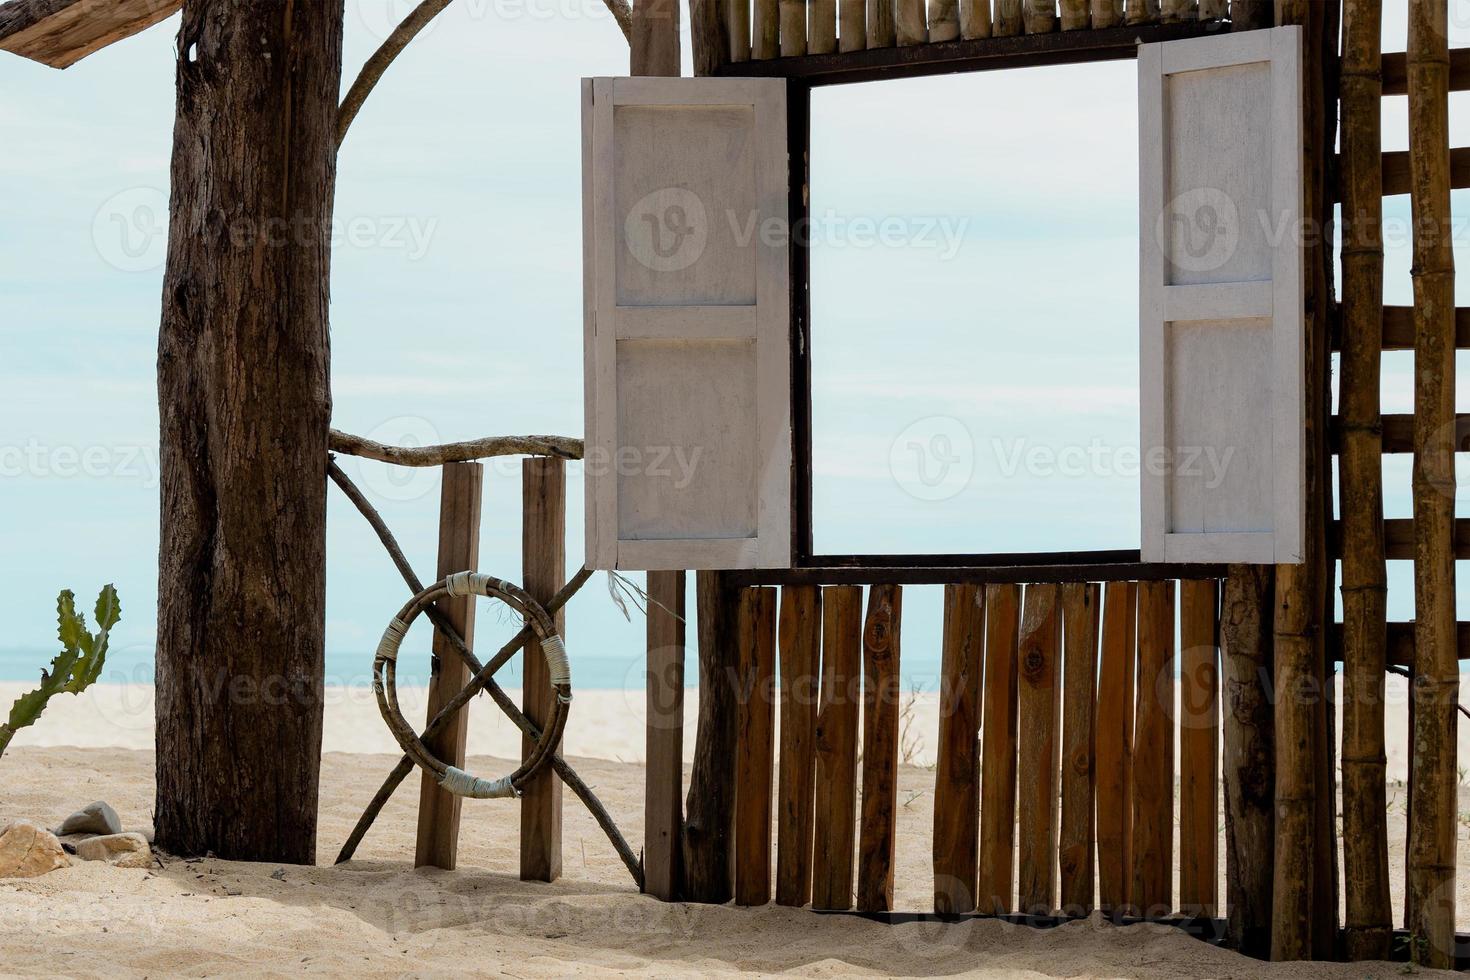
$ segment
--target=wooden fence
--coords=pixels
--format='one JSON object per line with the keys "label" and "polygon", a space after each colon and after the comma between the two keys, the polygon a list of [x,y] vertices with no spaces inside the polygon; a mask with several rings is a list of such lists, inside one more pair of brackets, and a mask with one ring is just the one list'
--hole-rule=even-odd
{"label": "wooden fence", "polygon": [[[933,837],[933,907],[940,913],[1086,914],[1095,908],[1150,917],[1218,914],[1220,761],[1219,582],[1209,581],[945,585]],[[753,586],[738,592],[736,664],[737,716],[734,835],[735,901],[743,905],[776,904],[873,912],[893,910],[900,746],[902,586],[870,585],[863,614],[862,586]],[[1177,896],[1173,881],[1176,847],[1180,866]]]}
{"label": "wooden fence", "polygon": [[964,40],[1114,28],[1161,23],[1208,22],[1249,19],[1255,27],[1270,24],[1272,3],[1215,0],[1069,0],[926,0],[880,0],[729,0],[722,6],[729,45],[727,61],[738,62]]}

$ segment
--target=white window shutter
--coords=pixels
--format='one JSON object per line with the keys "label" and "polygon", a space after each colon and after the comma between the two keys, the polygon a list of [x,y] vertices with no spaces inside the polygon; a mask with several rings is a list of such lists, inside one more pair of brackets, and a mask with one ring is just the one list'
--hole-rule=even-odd
{"label": "white window shutter", "polygon": [[783,80],[640,77],[583,79],[586,498],[587,566],[596,569],[727,569],[790,566],[790,324],[787,123]]}
{"label": "white window shutter", "polygon": [[1289,27],[1140,46],[1139,53],[1142,558],[1152,562],[1299,563],[1303,546],[1304,276],[1301,223],[1303,190],[1300,28]]}

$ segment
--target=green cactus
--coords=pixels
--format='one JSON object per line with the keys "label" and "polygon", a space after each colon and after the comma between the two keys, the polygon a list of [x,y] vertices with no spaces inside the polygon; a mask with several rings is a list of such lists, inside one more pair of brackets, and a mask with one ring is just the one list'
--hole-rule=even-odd
{"label": "green cactus", "polygon": [[63,649],[53,660],[50,671],[42,669],[40,686],[14,701],[7,722],[0,724],[0,756],[4,753],[15,732],[36,722],[52,696],[64,692],[79,694],[99,678],[105,661],[110,630],[121,618],[120,602],[114,585],[108,584],[100,591],[94,610],[98,631],[93,634],[87,627],[85,615],[76,610],[74,593],[64,589],[57,599],[58,637]]}

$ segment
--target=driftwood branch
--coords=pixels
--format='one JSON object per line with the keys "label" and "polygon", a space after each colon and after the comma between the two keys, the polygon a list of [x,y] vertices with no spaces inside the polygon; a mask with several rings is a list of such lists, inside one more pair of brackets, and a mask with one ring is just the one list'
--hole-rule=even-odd
{"label": "driftwood branch", "polygon": [[583,441],[572,437],[558,436],[497,436],[433,446],[417,447],[400,447],[388,445],[333,429],[329,433],[329,447],[331,451],[397,465],[422,467],[437,466],[453,462],[466,462],[493,457],[511,455],[545,456],[566,459],[581,459],[583,455]]}
{"label": "driftwood branch", "polygon": [[339,107],[336,132],[337,145],[340,147],[350,126],[370,93],[391,64],[402,51],[452,0],[423,0],[410,12],[366,62]]}
{"label": "driftwood branch", "polygon": [[604,0],[605,5],[612,14],[626,41],[631,45],[632,39],[631,29],[632,13],[631,0]]}
{"label": "driftwood branch", "polygon": [[[474,673],[472,680],[432,718],[422,737],[429,738],[441,731],[455,713],[483,689],[530,740],[539,741],[540,732],[493,679],[493,674],[533,637],[532,629],[525,627],[486,664],[481,664],[468,647],[463,638],[434,605],[424,611]],[[550,766],[593,815],[641,890],[643,877],[641,862],[599,799],[573,769],[557,754],[551,755]],[[334,461],[329,462],[329,474],[372,526],[411,590],[416,593],[423,590],[422,582],[413,571],[396,540],[377,511]],[[409,757],[404,754],[376,793],[339,853],[336,863],[348,861],[392,794],[415,767]],[[570,600],[593,573],[584,567],[544,607],[552,615]]]}

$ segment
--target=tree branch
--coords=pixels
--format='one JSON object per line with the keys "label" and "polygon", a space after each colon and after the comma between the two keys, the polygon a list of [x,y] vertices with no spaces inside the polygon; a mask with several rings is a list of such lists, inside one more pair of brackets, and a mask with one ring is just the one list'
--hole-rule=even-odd
{"label": "tree branch", "polygon": [[452,0],[421,0],[417,7],[411,11],[367,61],[341,103],[338,113],[336,138],[339,149],[348,129],[370,93],[391,64],[412,39],[417,36],[430,21],[447,7]]}
{"label": "tree branch", "polygon": [[631,21],[632,15],[631,0],[604,0],[605,4],[614,17],[627,42],[631,45]]}
{"label": "tree branch", "polygon": [[403,466],[437,466],[452,462],[464,462],[506,455],[531,455],[570,459],[583,459],[583,441],[572,437],[560,436],[494,436],[448,444],[418,447],[404,447],[390,446],[331,428],[329,435],[329,447],[331,451]]}

